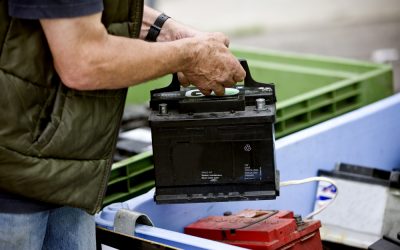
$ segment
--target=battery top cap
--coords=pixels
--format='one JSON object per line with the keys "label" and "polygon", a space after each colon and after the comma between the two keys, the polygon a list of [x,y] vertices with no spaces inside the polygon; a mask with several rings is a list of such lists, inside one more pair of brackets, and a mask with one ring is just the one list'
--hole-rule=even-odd
{"label": "battery top cap", "polygon": [[[204,97],[205,95],[201,93],[198,89],[194,89],[186,92],[185,95],[187,97],[193,98]],[[239,90],[234,88],[225,88],[225,91],[224,96],[228,96],[237,95],[239,92]],[[213,90],[210,96],[216,96],[216,95]]]}

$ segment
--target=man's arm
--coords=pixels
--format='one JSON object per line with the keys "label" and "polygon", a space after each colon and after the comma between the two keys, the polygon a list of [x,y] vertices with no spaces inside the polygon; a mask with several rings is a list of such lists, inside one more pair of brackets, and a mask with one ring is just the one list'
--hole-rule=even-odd
{"label": "man's arm", "polygon": [[[190,27],[179,22],[172,18],[168,18],[165,22],[162,28],[158,37],[157,38],[157,42],[161,42],[178,40],[184,38],[192,37],[205,34],[204,33]],[[144,40],[149,31],[151,26],[160,14],[162,13],[158,11],[147,6],[144,6],[143,19],[142,25],[140,33],[140,39]]]}
{"label": "man's arm", "polygon": [[189,81],[200,89],[203,93],[208,94],[213,90],[220,95],[224,93],[224,88],[244,79],[245,73],[236,59],[229,51],[225,45],[227,38],[219,33],[205,34],[164,43],[152,43],[137,39],[131,39],[109,35],[101,22],[101,13],[76,18],[56,19],[42,19],[41,23],[53,55],[55,67],[65,85],[75,89],[83,90],[106,89],[113,89],[127,87],[164,75],[176,72],[182,72]]}

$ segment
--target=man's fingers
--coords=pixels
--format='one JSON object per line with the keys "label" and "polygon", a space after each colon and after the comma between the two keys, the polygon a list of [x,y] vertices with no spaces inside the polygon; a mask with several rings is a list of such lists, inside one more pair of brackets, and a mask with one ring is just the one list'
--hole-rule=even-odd
{"label": "man's fingers", "polygon": [[243,81],[246,75],[246,72],[245,71],[239,63],[239,66],[237,72],[236,70],[233,76],[233,80],[236,82],[240,82]]}
{"label": "man's fingers", "polygon": [[[225,87],[233,87],[237,82],[241,82],[245,76],[245,72],[236,58],[232,54],[227,47],[229,44],[229,40],[227,36],[222,33],[215,32],[217,33],[207,33],[198,44],[199,49],[201,53],[194,59],[194,67],[190,67],[185,71],[182,72],[188,76],[189,76],[191,83],[199,88],[200,91],[205,95],[210,95],[213,90],[215,95],[222,96],[225,94]],[[178,74],[180,82],[183,86],[187,86],[188,82],[182,74]],[[203,46],[204,42],[207,46]]]}
{"label": "man's fingers", "polygon": [[234,75],[233,78],[233,79],[235,83],[240,82],[242,82],[244,79],[246,75],[245,71],[243,69],[243,72],[240,72]]}
{"label": "man's fingers", "polygon": [[233,75],[232,78],[230,80],[224,81],[221,85],[226,88],[229,87],[233,87],[236,83],[237,82],[233,79]]}
{"label": "man's fingers", "polygon": [[178,75],[178,79],[180,83],[183,87],[187,87],[191,84],[190,83],[183,73],[182,72],[178,72],[177,75]]}
{"label": "man's fingers", "polygon": [[223,96],[225,94],[225,90],[224,86],[220,85],[221,84],[217,84],[213,86],[213,90],[216,95],[219,96]]}
{"label": "man's fingers", "polygon": [[201,93],[207,96],[210,95],[211,95],[212,91],[213,90],[207,89],[198,88]]}

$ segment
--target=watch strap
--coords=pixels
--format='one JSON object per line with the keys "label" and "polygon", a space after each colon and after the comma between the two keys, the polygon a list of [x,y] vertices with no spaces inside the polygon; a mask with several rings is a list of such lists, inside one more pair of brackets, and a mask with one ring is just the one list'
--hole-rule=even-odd
{"label": "watch strap", "polygon": [[168,18],[170,18],[170,17],[163,13],[159,15],[155,21],[154,24],[152,24],[146,37],[145,40],[153,42],[155,42],[160,32],[163,25]]}

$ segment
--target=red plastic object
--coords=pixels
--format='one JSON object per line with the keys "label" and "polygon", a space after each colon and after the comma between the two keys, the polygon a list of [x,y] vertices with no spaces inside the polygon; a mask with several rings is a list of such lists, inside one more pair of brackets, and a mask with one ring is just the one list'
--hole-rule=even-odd
{"label": "red plastic object", "polygon": [[237,214],[226,216],[212,216],[205,218],[185,227],[185,233],[196,236],[226,243],[250,249],[278,250],[322,250],[322,245],[319,232],[321,225],[319,220],[307,220],[296,222],[292,211],[287,211],[244,210]]}

